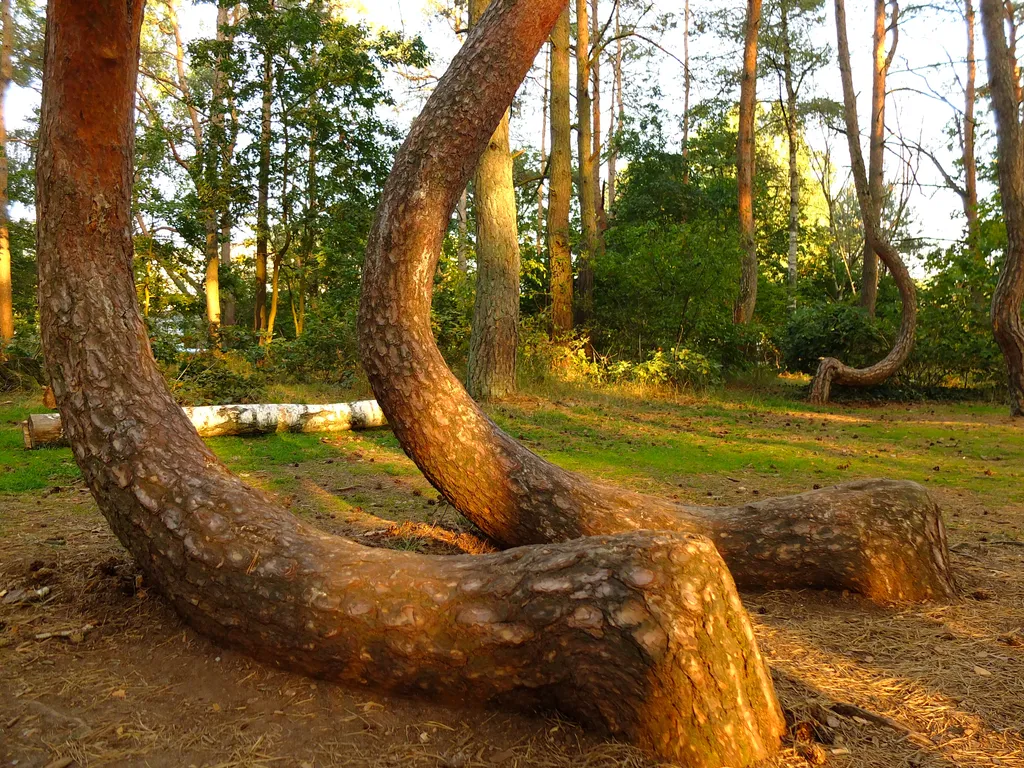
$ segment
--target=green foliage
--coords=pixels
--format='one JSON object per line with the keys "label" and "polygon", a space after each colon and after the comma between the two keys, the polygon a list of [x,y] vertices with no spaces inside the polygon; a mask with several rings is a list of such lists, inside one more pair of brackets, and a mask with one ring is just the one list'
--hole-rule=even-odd
{"label": "green foliage", "polygon": [[837,303],[820,303],[799,308],[793,312],[788,325],[783,346],[786,367],[790,370],[813,374],[816,370],[822,357],[834,357],[851,366],[860,367],[875,362],[887,353],[888,341],[876,322],[860,307]]}
{"label": "green foliage", "polygon": [[184,405],[210,405],[240,403],[257,403],[266,401],[266,382],[264,376],[257,372],[251,362],[236,353],[219,354],[201,352],[185,357],[182,363],[166,371],[175,400]]}
{"label": "green foliage", "polygon": [[266,377],[275,381],[291,383],[310,383],[314,382],[347,385],[351,383],[357,371],[359,358],[357,345],[356,320],[354,311],[341,315],[334,314],[327,307],[308,314],[303,334],[295,338],[274,340],[266,351],[262,369]]}

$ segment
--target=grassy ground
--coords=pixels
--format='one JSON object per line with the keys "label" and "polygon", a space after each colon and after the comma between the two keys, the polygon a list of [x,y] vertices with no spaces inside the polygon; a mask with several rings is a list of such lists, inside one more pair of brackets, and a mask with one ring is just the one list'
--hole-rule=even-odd
{"label": "grassy ground", "polygon": [[[830,766],[1024,766],[1024,433],[998,407],[970,404],[809,407],[792,396],[730,391],[700,398],[558,388],[519,397],[490,409],[495,422],[539,453],[567,468],[641,491],[702,503],[733,503],[863,477],[883,476],[915,480],[931,488],[943,508],[964,597],[952,604],[883,611],[847,594],[771,593],[744,596],[788,713],[798,721],[814,721]],[[649,765],[629,750],[586,737],[567,724],[458,710],[372,696],[275,672],[240,656],[220,652],[180,625],[159,599],[149,596],[84,490],[68,449],[24,452],[17,422],[39,407],[36,397],[0,395],[0,592],[36,583],[52,587],[43,604],[0,605],[0,764],[41,765],[63,755],[88,765],[537,765]],[[438,553],[487,550],[470,525],[431,490],[388,431],[329,435],[287,435],[209,440],[219,457],[249,482],[278,494],[292,510],[326,529],[371,544]],[[820,713],[833,702],[851,703],[892,719],[899,727]],[[346,400],[352,393],[281,389],[281,401]],[[95,624],[82,640],[35,640],[38,633],[80,627]],[[805,744],[791,744],[778,765],[805,765],[815,757]]]}

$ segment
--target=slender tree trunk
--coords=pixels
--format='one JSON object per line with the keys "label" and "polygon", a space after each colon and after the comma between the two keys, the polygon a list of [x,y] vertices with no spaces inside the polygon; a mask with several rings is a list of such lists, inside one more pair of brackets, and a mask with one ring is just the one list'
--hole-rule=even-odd
{"label": "slender tree trunk", "polygon": [[[267,305],[267,278],[269,231],[269,195],[271,152],[272,109],[273,87],[273,61],[269,50],[264,51],[262,92],[261,124],[259,142],[259,156],[257,204],[255,282],[254,301],[254,331],[265,334],[268,328]],[[261,344],[265,341],[261,337]]]}
{"label": "slender tree trunk", "polygon": [[279,254],[275,254],[273,261],[271,280],[271,295],[270,308],[267,317],[267,323],[264,344],[269,347],[273,339],[277,313],[278,313],[280,288],[280,272],[281,260]]}
{"label": "slender tree trunk", "polygon": [[[231,20],[230,8],[222,5],[218,10],[216,38],[218,45],[214,83],[215,93],[212,98],[213,109],[219,110],[211,118],[215,129],[211,134],[219,144],[219,171],[216,178],[217,235],[216,239],[219,252],[219,267],[225,276],[229,273],[231,265],[231,216],[227,189],[230,183],[234,146],[229,134],[228,124],[231,117],[232,98],[225,68],[223,47],[233,42],[233,32],[228,31]],[[221,325],[231,326],[235,325],[235,300],[231,290],[220,291]]]}
{"label": "slender tree trunk", "polygon": [[[476,291],[467,369],[468,392],[479,401],[502,398],[516,392],[516,360],[518,341],[520,286],[520,256],[512,158],[509,143],[509,112],[505,113],[483,154],[475,174],[474,199],[477,227],[477,260]],[[469,0],[470,25],[475,27],[491,0]]]}
{"label": "slender tree trunk", "polygon": [[7,94],[12,78],[12,58],[14,30],[14,24],[9,0],[1,0],[0,5],[0,16],[2,16],[2,47],[0,47],[0,360],[4,359],[6,347],[14,337],[12,269],[9,229],[8,168],[6,116],[6,104]]}
{"label": "slender tree trunk", "polygon": [[538,261],[543,261],[544,247],[544,177],[547,173],[547,144],[549,99],[550,47],[547,47],[546,52],[543,80],[541,137],[540,156],[540,171],[542,177],[538,183],[537,196],[536,252]]}
{"label": "slender tree trunk", "polygon": [[1010,55],[1004,32],[1004,12],[998,0],[980,0],[982,24],[988,51],[988,67],[993,109],[996,117],[999,185],[1008,239],[1003,267],[993,296],[991,312],[994,335],[1007,364],[1011,414],[1018,417],[1024,416],[1024,322],[1020,313],[1024,296],[1024,133],[1019,112],[1020,105],[1017,87],[1019,80],[1015,58]]}
{"label": "slender tree trunk", "polygon": [[884,359],[873,365],[862,369],[851,368],[834,358],[823,358],[811,386],[811,402],[819,404],[828,402],[832,384],[836,383],[848,386],[871,386],[881,383],[898,371],[912,352],[915,339],[917,305],[915,284],[899,254],[882,234],[879,218],[874,215],[871,185],[865,166],[859,139],[859,122],[851,68],[844,0],[834,0],[838,43],[837,49],[844,97],[844,116],[854,182],[865,233],[865,251],[868,247],[879,256],[893,277],[901,296],[902,308],[901,324],[892,349]]}
{"label": "slender tree trunk", "polygon": [[464,274],[468,274],[468,251],[469,247],[468,224],[468,190],[464,189],[459,199],[457,208],[458,228],[458,234],[459,240],[457,254],[459,270]]}
{"label": "slender tree trunk", "polygon": [[684,100],[682,134],[683,182],[683,186],[688,186],[690,178],[689,163],[690,96],[691,92],[691,79],[689,49],[690,27],[690,0],[684,0],[684,31],[683,40],[684,62]]}
{"label": "slender tree trunk", "polygon": [[735,308],[734,321],[739,324],[748,324],[752,321],[756,305],[758,282],[758,260],[753,205],[753,191],[755,168],[755,144],[757,59],[758,39],[761,20],[761,0],[748,0],[745,26],[743,67],[741,75],[741,82],[738,125],[737,160],[738,210],[741,247],[741,268],[739,292]]}
{"label": "slender tree trunk", "polygon": [[596,205],[597,194],[592,144],[593,128],[592,117],[590,44],[590,29],[588,0],[576,0],[577,35],[576,44],[577,88],[577,140],[579,180],[578,189],[582,233],[578,258],[578,285],[576,315],[577,323],[585,326],[592,317],[594,297],[594,262],[598,248],[598,227]]}
{"label": "slender tree trunk", "polygon": [[788,149],[789,193],[789,208],[788,221],[789,233],[787,275],[791,306],[796,306],[796,297],[798,273],[798,250],[800,199],[800,180],[798,164],[798,151],[799,137],[797,107],[797,94],[794,80],[788,22],[787,4],[783,3],[780,7],[780,23],[783,51],[784,80],[786,95],[785,113]]}
{"label": "slender tree trunk", "polygon": [[570,249],[570,211],[572,191],[570,82],[570,32],[569,11],[567,7],[558,19],[551,35],[551,146],[549,164],[549,197],[547,219],[553,335],[557,338],[571,333],[573,326],[573,273]]}
{"label": "slender tree trunk", "polygon": [[615,23],[616,49],[614,61],[614,71],[609,138],[609,148],[607,166],[606,220],[614,215],[614,209],[617,193],[617,165],[618,153],[617,138],[624,121],[623,79],[622,74],[623,56],[621,35],[620,12],[620,6],[616,2],[615,9]]}
{"label": "slender tree trunk", "polygon": [[964,0],[964,14],[967,36],[967,67],[965,87],[965,105],[963,123],[963,153],[962,158],[965,180],[963,202],[968,228],[968,243],[975,260],[979,263],[983,258],[981,253],[978,205],[976,144],[976,55],[975,51],[976,25],[976,16],[973,0]]}
{"label": "slender tree trunk", "polygon": [[[875,0],[874,5],[872,92],[870,128],[868,180],[870,196],[870,214],[877,228],[881,228],[881,217],[884,200],[885,107],[888,69],[896,48],[896,32],[898,21],[898,6],[893,2],[892,26],[894,34],[892,48],[887,56],[886,49],[887,21],[886,8],[887,0]],[[876,310],[878,283],[878,253],[866,239],[862,267],[861,305],[873,316]]]}
{"label": "slender tree trunk", "polygon": [[[466,393],[444,362],[430,331],[433,278],[451,211],[477,160],[548,31],[535,29],[549,3],[559,11],[559,0],[496,0],[451,67],[410,132],[382,194],[380,211],[369,236],[360,309],[360,346],[369,381],[401,445],[445,498],[489,535],[508,545],[571,539],[601,530],[667,529],[706,532],[718,546],[738,583],[761,588],[785,587],[848,588],[880,601],[942,598],[954,593],[943,526],[937,507],[924,489],[913,483],[867,481],[737,508],[691,507],[598,484],[550,464],[499,430]],[[529,29],[535,40],[529,48],[508,44]]]}
{"label": "slender tree trunk", "polygon": [[595,254],[595,261],[600,260],[605,250],[605,238],[604,233],[607,228],[607,221],[601,179],[602,135],[601,90],[601,56],[598,50],[601,42],[600,37],[601,32],[598,5],[598,0],[591,0],[591,45],[595,52],[591,60],[592,95],[591,101],[592,123],[592,167],[596,217]]}
{"label": "slender tree trunk", "polygon": [[[217,460],[171,397],[149,351],[131,276],[130,214],[134,93],[143,0],[114,4],[92,0],[51,0],[38,169],[40,304],[44,347],[59,409],[77,462],[103,514],[146,575],[189,623],[213,638],[285,667],[331,679],[450,701],[532,709],[557,708],[588,726],[610,732],[661,757],[699,768],[744,767],[764,759],[777,749],[784,724],[768,674],[728,571],[709,542],[690,535],[643,532],[483,556],[435,557],[368,548],[323,533],[277,508],[266,494],[247,487]],[[437,113],[468,112],[468,142],[448,123],[425,143],[469,143],[464,154],[443,153],[444,173],[459,182],[436,199],[420,198],[432,224],[431,245],[439,246],[455,200],[561,7],[557,0],[499,1],[499,12],[488,14],[428,103],[426,119],[414,123],[411,151],[422,156],[421,173],[437,174],[434,157],[418,136]],[[398,230],[394,243],[420,238],[419,231]],[[411,164],[400,162],[397,175],[409,182]],[[84,148],[82,134],[99,139]],[[477,104],[458,102],[467,92]]]}

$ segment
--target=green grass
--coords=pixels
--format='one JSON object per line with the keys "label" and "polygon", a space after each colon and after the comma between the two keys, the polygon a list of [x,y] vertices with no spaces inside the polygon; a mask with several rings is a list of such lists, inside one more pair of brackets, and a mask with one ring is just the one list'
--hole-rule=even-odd
{"label": "green grass", "polygon": [[[776,393],[763,397],[735,389],[698,398],[645,396],[623,392],[565,388],[542,397],[525,396],[489,409],[496,422],[533,449],[562,466],[640,489],[696,495],[732,491],[726,481],[767,494],[862,477],[883,476],[914,480],[935,487],[978,494],[984,502],[994,505],[1024,503],[1024,425],[1010,421],[1001,407],[976,404],[934,404],[812,407],[802,401]],[[294,466],[349,458],[345,471],[362,476],[416,477],[418,473],[389,430],[329,436],[284,434],[253,438],[215,438],[208,444],[234,471],[264,474],[268,488],[286,492],[295,486]],[[39,409],[37,396],[6,396],[0,407],[0,493],[22,493],[74,482],[78,473],[68,449],[24,451],[18,422]],[[280,399],[299,400],[304,393],[282,390]],[[347,399],[343,393],[317,392],[321,399]],[[356,461],[364,452],[373,459]]]}

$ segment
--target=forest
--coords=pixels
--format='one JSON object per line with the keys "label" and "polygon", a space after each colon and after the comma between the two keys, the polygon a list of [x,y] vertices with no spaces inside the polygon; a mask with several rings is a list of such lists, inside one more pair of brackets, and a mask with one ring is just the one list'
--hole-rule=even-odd
{"label": "forest", "polygon": [[0,0],[0,764],[58,767],[104,765],[738,768],[1024,766],[1024,438],[1024,79],[1018,47],[1024,8],[1011,0],[950,0],[918,5],[838,0],[405,0],[371,6],[349,0]]}

